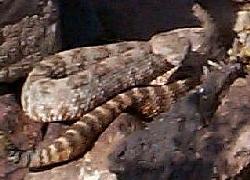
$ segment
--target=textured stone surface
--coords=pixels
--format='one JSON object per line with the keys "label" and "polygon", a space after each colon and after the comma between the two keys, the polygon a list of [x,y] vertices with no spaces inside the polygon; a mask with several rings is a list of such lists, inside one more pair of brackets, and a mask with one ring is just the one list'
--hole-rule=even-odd
{"label": "textured stone surface", "polygon": [[242,6],[240,11],[237,14],[237,19],[234,30],[237,34],[233,47],[229,52],[230,55],[232,55],[232,59],[236,57],[237,56],[243,57],[249,59],[247,60],[248,62],[246,63],[249,63],[250,53],[250,3],[247,3]]}
{"label": "textured stone surface", "polygon": [[18,113],[20,113],[20,106],[16,103],[14,95],[11,95],[10,94],[6,95],[0,96],[0,123],[1,125],[0,130],[2,131],[9,132],[7,131],[13,132],[16,127],[18,123]]}
{"label": "textured stone surface", "polygon": [[34,65],[44,57],[57,51],[60,49],[60,43],[58,37],[58,9],[56,5],[50,0],[37,0],[29,2],[21,0],[15,1],[4,1],[0,6],[2,9],[1,13],[2,13],[0,25],[2,26],[0,30],[0,82],[10,82],[15,80],[26,75],[31,70]]}
{"label": "textured stone surface", "polygon": [[[226,155],[226,159],[228,163],[231,167],[227,172],[229,176],[233,176],[238,173],[244,169],[249,169],[250,157],[249,159],[250,148],[249,137],[250,133],[249,129],[250,125],[249,119],[250,111],[250,99],[249,95],[250,91],[250,78],[248,75],[246,79],[240,79],[235,82],[229,93],[227,97],[224,101],[224,105],[218,110],[219,115],[218,118],[220,121],[231,122],[231,126],[232,130],[231,132],[233,136],[237,134],[237,136],[232,138],[235,141],[231,145],[229,150]],[[228,140],[230,138],[227,136]],[[224,130],[227,131],[227,129]]]}
{"label": "textured stone surface", "polygon": [[0,125],[1,123],[0,132],[0,179],[14,179],[21,180],[27,172],[27,167],[26,169],[22,161],[20,161],[20,152],[30,149],[36,144],[39,139],[41,139],[41,134],[39,134],[42,125],[28,122],[30,121],[26,118],[22,117],[21,112],[21,108],[17,103],[14,95],[7,94],[0,96]]}

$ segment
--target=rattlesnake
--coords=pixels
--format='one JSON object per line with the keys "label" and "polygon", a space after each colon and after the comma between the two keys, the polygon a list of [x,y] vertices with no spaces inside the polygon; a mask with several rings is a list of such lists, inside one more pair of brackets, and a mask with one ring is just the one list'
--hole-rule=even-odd
{"label": "rattlesnake", "polygon": [[[22,100],[23,109],[33,120],[46,122],[76,119],[79,120],[71,126],[66,132],[64,136],[60,137],[47,147],[35,151],[31,159],[30,167],[35,168],[60,162],[74,158],[85,151],[93,142],[97,137],[120,112],[135,104],[140,104],[147,100],[147,98],[155,100],[155,97],[170,97],[186,90],[186,87],[182,81],[181,86],[176,86],[175,92],[167,90],[172,86],[155,87],[135,87],[147,85],[158,76],[167,73],[165,76],[169,76],[170,70],[177,69],[188,59],[206,58],[206,56],[196,56],[202,53],[199,47],[204,43],[203,39],[209,39],[209,43],[214,40],[216,44],[217,39],[212,39],[205,37],[213,35],[210,33],[204,33],[204,30],[200,28],[176,30],[155,36],[148,42],[126,42],[89,48],[79,48],[59,53],[48,58],[37,65],[30,74],[23,87]],[[205,55],[210,52],[211,48],[204,48],[203,52]],[[160,95],[153,92],[158,88],[162,89]],[[126,69],[128,64],[132,64],[136,67],[130,69]],[[213,24],[212,28],[215,34],[217,30]],[[223,40],[218,47],[224,44]],[[165,105],[170,102],[161,102]],[[147,91],[142,93],[143,88]],[[156,107],[163,107],[156,104]]]}
{"label": "rattlesnake", "polygon": [[[152,38],[151,47],[148,43],[142,42],[128,42],[96,47],[97,48],[82,48],[69,51],[63,52],[51,57],[33,69],[23,87],[22,102],[23,108],[27,114],[35,120],[44,122],[68,120],[75,118],[81,119],[71,127],[67,132],[71,135],[75,134],[79,138],[60,138],[55,140],[56,144],[51,144],[48,148],[36,151],[32,157],[30,167],[38,167],[63,161],[73,158],[85,151],[102,131],[124,110],[133,105],[138,105],[142,106],[141,110],[146,114],[151,115],[155,113],[163,107],[167,109],[177,96],[187,91],[189,87],[185,85],[185,81],[180,81],[169,86],[159,87],[159,84],[173,73],[185,58],[190,48],[190,39],[180,37],[188,33],[195,39],[201,39],[198,35],[202,35],[202,29],[197,28],[192,31],[190,29],[178,30],[168,33],[163,33]],[[125,63],[118,63],[124,61],[123,54],[134,52],[142,52],[134,55],[132,60],[141,64],[135,64],[135,68],[147,65],[146,60],[142,61],[141,58],[155,58],[155,63],[162,63],[167,61],[166,66],[161,69],[157,68],[150,75],[147,71],[148,76],[139,77],[134,74],[130,77],[120,77],[127,73],[119,74],[123,69],[127,70]],[[90,75],[97,72],[98,65],[103,64],[103,60],[106,64],[106,71],[117,72],[115,77],[104,79]],[[60,68],[57,68],[64,63],[70,67],[64,65],[68,70],[62,68],[62,72],[69,73],[64,76],[51,79],[44,74],[53,74],[53,69],[59,72]],[[78,65],[72,66],[70,60],[81,61],[76,57],[85,57],[87,60],[80,64],[87,70],[80,71],[77,69]],[[118,85],[112,89],[98,88],[100,81],[110,82]],[[179,44],[171,42],[173,46],[166,46],[170,41],[165,41],[170,37],[177,40]],[[137,85],[150,86],[148,87],[134,88],[128,91],[122,92],[126,89]],[[169,71],[163,76],[159,76],[156,80],[152,81],[159,73],[163,74],[167,67]],[[81,93],[77,101],[73,98],[74,94],[73,92]],[[99,99],[89,99],[89,96],[97,94]],[[83,74],[90,74],[87,79],[85,76],[78,76],[76,72]],[[111,54],[113,55],[106,58],[99,58],[102,55]],[[89,60],[88,55],[91,57],[93,53],[97,58]],[[107,101],[108,98],[113,96],[119,94],[112,99]],[[120,85],[118,81],[128,83]],[[198,47],[193,42],[193,49]],[[61,56],[63,61],[57,61]],[[175,60],[170,66],[171,59]],[[78,134],[77,131],[82,132],[87,131],[84,133]],[[165,57],[159,53],[166,53]],[[148,101],[151,103],[145,103],[143,109],[143,103]],[[52,65],[49,68],[43,65]],[[104,104],[98,107],[97,103]],[[66,143],[72,140],[73,144]],[[64,105],[59,107],[59,102]],[[56,96],[59,92],[62,96]],[[81,102],[82,106],[76,106]],[[65,84],[64,91],[61,90]],[[122,78],[128,81],[121,81]],[[157,47],[153,44],[157,42]],[[43,99],[43,101],[38,101],[38,99]],[[102,53],[98,54],[99,49]],[[133,79],[132,83],[128,80]],[[80,83],[78,86],[74,83]],[[161,42],[164,46],[160,46]],[[113,69],[117,66],[117,70]],[[68,88],[72,88],[71,92]],[[118,82],[114,83],[115,79]],[[99,83],[94,82],[98,80]],[[41,106],[46,108],[39,108]]]}

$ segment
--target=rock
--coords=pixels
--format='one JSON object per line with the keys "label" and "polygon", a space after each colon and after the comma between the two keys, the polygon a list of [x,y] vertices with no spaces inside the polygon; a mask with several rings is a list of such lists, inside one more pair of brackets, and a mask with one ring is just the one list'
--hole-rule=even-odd
{"label": "rock", "polygon": [[[233,47],[230,51],[229,49],[229,54],[233,60],[237,56],[238,56],[249,59],[250,55],[250,30],[249,32],[250,26],[250,3],[243,3],[243,4],[240,8],[240,9],[237,13],[237,21],[236,21],[234,29],[237,34],[237,36],[233,45]],[[247,60],[247,63],[249,63],[249,60]]]}
{"label": "rock", "polygon": [[11,140],[19,149],[26,150],[32,147],[41,137],[41,132],[39,132],[41,128],[42,127],[40,123],[35,123],[22,114],[20,106],[17,102],[14,95],[8,94],[6,95],[0,96],[0,125],[1,123],[0,131],[2,131],[9,135]]}
{"label": "rock", "polygon": [[231,168],[228,168],[227,175],[233,177],[236,173],[240,178],[241,171],[248,168],[250,160],[248,155],[250,152],[250,146],[249,139],[250,133],[249,129],[250,125],[249,119],[250,111],[250,99],[249,95],[250,91],[250,78],[248,75],[244,83],[242,82],[240,83],[236,81],[235,85],[231,89],[227,97],[226,101],[219,111],[223,114],[217,118],[224,119],[225,123],[227,121],[235,123],[231,123],[232,132],[235,137],[234,141],[231,145],[226,155],[226,159]]}
{"label": "rock", "polygon": [[0,14],[1,18],[0,25],[1,29],[0,30],[0,82],[11,82],[25,76],[31,70],[34,65],[44,57],[57,51],[60,50],[60,43],[58,35],[58,9],[55,3],[50,0],[35,0],[27,3],[25,0],[17,0],[13,1],[7,0],[0,4]]}
{"label": "rock", "polygon": [[40,130],[41,128],[41,124],[35,123],[31,123],[29,119],[25,118],[21,113],[21,109],[19,105],[16,101],[15,96],[10,94],[0,96],[0,125],[1,123],[0,132],[0,178],[7,179],[14,179],[21,180],[27,172],[27,168],[23,165],[23,161],[20,161],[21,152],[31,149],[37,142],[41,140],[41,134]]}
{"label": "rock", "polygon": [[14,95],[8,94],[6,95],[0,96],[0,123],[1,125],[0,130],[6,132],[13,132],[18,125],[18,115],[20,112],[20,107],[16,102]]}
{"label": "rock", "polygon": [[112,152],[114,147],[123,139],[129,134],[134,131],[141,128],[142,124],[140,120],[132,115],[126,114],[121,114],[107,129],[99,138],[92,149],[87,153],[86,153],[84,157],[74,162],[71,162],[65,165],[51,169],[51,170],[35,173],[31,173],[26,176],[25,180],[47,179],[56,180],[64,180],[71,179],[80,180],[84,179],[103,180],[116,180],[116,176],[109,171],[109,164],[108,155]]}
{"label": "rock", "polygon": [[26,150],[31,148],[39,138],[35,138],[38,137],[34,135],[34,131],[38,131],[40,127],[31,124],[25,125],[24,121],[20,119],[21,113],[21,108],[17,103],[14,95],[9,94],[0,96],[0,178],[7,179],[22,179],[27,172],[27,169],[23,167],[21,163],[19,164],[21,150]]}
{"label": "rock", "polygon": [[248,178],[242,172],[249,169],[249,164],[250,160],[249,156],[250,150],[250,144],[249,140],[250,134],[249,127],[250,129],[250,123],[249,119],[250,111],[250,99],[249,95],[250,91],[250,75],[245,79],[239,79],[233,84],[225,97],[214,118],[211,126],[203,130],[199,136],[202,137],[197,139],[199,154],[208,157],[206,161],[212,163],[215,172],[215,177],[218,177],[220,179],[225,179],[229,178],[242,179],[244,175],[247,180],[249,178],[249,171],[248,174]]}

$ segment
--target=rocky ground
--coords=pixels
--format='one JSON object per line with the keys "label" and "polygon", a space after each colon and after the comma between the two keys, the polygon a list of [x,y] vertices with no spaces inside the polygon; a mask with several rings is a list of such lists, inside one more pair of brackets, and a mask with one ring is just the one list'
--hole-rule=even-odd
{"label": "rocky ground", "polygon": [[[36,5],[32,4],[27,4],[22,0],[17,0],[17,6],[21,4],[26,7],[21,12],[21,14],[13,14],[10,16],[5,16],[1,13],[1,9],[8,7],[8,1],[3,1],[5,6],[1,6],[1,0],[0,3],[0,101],[0,179],[8,179],[12,180],[24,179],[28,180],[45,179],[94,179],[109,180],[116,179],[116,175],[109,171],[109,155],[117,144],[124,139],[132,132],[139,129],[142,129],[145,125],[140,118],[130,114],[125,113],[120,115],[99,138],[92,149],[83,158],[52,169],[39,172],[30,172],[24,166],[25,162],[19,161],[21,152],[29,150],[35,147],[38,143],[44,139],[48,142],[60,133],[68,124],[48,124],[34,123],[27,118],[22,112],[20,100],[21,87],[25,77],[31,68],[30,64],[41,60],[43,57],[65,48],[73,47],[71,45],[62,47],[62,42],[58,41],[56,23],[60,20],[57,11],[58,6],[49,0],[34,1]],[[215,122],[210,128],[205,129],[203,137],[200,141],[208,141],[216,136],[227,140],[223,142],[222,146],[228,146],[226,151],[219,155],[215,159],[221,167],[222,160],[230,164],[230,169],[224,168],[223,177],[234,177],[244,179],[249,179],[250,175],[249,171],[250,153],[249,144],[250,130],[249,132],[250,100],[250,76],[246,74],[246,78],[241,78],[234,82],[230,89],[226,94],[212,121]],[[171,27],[187,27],[192,21],[193,25],[198,25],[195,20],[187,16],[183,25],[175,24],[173,19],[171,22],[164,18],[164,7],[157,12],[154,18],[141,25],[134,27],[133,24],[140,24],[147,14],[155,12],[157,8],[165,4],[146,2],[143,7],[139,2],[123,4],[116,6],[110,2],[110,6],[106,5],[98,5],[99,1],[95,0],[93,6],[99,14],[112,13],[117,13],[117,16],[124,20],[119,22],[119,18],[114,19],[115,16],[101,23],[106,24],[104,29],[96,34],[100,33],[108,32],[108,34],[101,38],[100,42],[106,42],[106,39],[111,39],[110,41],[122,39],[132,39],[136,37],[139,39],[146,39],[158,31],[167,30],[172,29],[165,26],[167,24]],[[235,28],[238,36],[235,40],[233,49],[229,51],[232,61],[238,55],[245,59],[247,72],[250,72],[247,64],[250,56],[250,4],[245,4],[238,13],[238,18]],[[132,25],[130,20],[135,14],[136,7],[140,7],[142,12],[137,18],[133,19]],[[126,5],[130,11],[126,21],[122,17],[127,16],[120,10]],[[111,22],[118,23],[117,28],[113,28]],[[174,7],[183,11],[177,3]],[[28,68],[20,69],[20,65]],[[44,137],[44,129],[48,130]],[[150,26],[151,22],[157,26]],[[162,17],[157,23],[158,17]],[[123,29],[125,25],[129,29]]]}

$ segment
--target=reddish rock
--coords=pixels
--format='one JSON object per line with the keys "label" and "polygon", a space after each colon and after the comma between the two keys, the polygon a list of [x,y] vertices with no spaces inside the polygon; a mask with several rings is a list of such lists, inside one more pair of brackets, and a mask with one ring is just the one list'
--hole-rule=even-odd
{"label": "reddish rock", "polygon": [[35,123],[27,117],[26,116],[22,114],[20,105],[18,104],[14,95],[8,94],[6,95],[0,96],[0,123],[1,125],[0,130],[4,132],[9,135],[12,142],[21,149],[28,149],[32,147],[38,140],[40,138],[41,140],[41,132],[40,130],[42,126],[40,123]]}
{"label": "reddish rock", "polygon": [[22,151],[25,151],[32,148],[41,138],[41,124],[33,123],[22,115],[21,109],[15,98],[15,96],[11,94],[0,96],[0,125],[1,123],[0,130],[0,179],[17,180],[22,179],[27,172],[27,168],[24,167],[24,161],[20,160]]}

